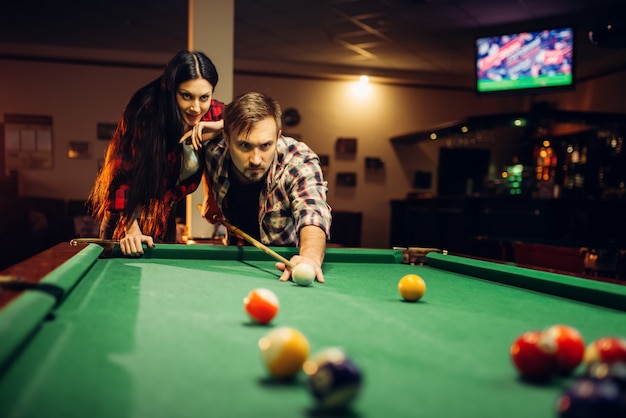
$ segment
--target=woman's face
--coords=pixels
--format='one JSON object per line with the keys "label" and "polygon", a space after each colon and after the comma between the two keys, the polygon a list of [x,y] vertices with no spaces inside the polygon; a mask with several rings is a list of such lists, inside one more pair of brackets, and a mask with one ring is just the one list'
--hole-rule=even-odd
{"label": "woman's face", "polygon": [[197,124],[209,109],[211,102],[213,91],[213,86],[205,79],[199,78],[186,81],[180,84],[176,93],[176,99],[180,113],[183,119],[188,126],[190,128]]}

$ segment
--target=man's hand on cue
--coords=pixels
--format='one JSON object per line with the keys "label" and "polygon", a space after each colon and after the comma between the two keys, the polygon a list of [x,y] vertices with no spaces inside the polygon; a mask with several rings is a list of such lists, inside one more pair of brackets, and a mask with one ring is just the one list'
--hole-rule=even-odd
{"label": "man's hand on cue", "polygon": [[[301,263],[305,263],[310,265],[314,268],[316,279],[319,283],[324,283],[324,278],[322,270],[318,263],[313,260],[309,258],[297,255],[292,257],[290,261],[293,266]],[[291,279],[293,267],[290,267],[281,262],[277,262],[275,265],[278,270],[283,271],[279,279],[281,281],[287,281]]]}

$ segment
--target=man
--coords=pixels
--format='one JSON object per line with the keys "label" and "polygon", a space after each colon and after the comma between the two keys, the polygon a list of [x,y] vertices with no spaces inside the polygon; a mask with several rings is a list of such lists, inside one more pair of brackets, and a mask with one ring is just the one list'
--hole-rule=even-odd
{"label": "man", "polygon": [[[324,180],[318,156],[304,143],[281,135],[281,112],[279,104],[273,99],[261,93],[251,92],[236,97],[224,110],[224,134],[206,143],[206,167],[203,181],[205,194],[202,213],[209,222],[215,222],[215,216],[223,216],[229,222],[266,245],[299,246],[299,253],[289,261],[294,265],[305,262],[313,266],[318,282],[325,282],[321,268],[324,257],[331,223],[331,209],[326,201],[327,184]],[[286,281],[291,277],[291,269],[279,261],[276,266],[282,273],[279,280]],[[238,237],[231,236],[230,243]]]}

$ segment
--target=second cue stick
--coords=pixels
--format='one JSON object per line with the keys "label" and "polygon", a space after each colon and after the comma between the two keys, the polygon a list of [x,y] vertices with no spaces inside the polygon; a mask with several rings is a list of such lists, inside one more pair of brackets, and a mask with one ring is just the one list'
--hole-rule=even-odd
{"label": "second cue stick", "polygon": [[243,231],[222,218],[216,217],[214,221],[221,223],[234,233],[238,235],[244,239],[257,248],[261,250],[272,257],[281,262],[291,269],[295,266],[288,260],[268,247]]}

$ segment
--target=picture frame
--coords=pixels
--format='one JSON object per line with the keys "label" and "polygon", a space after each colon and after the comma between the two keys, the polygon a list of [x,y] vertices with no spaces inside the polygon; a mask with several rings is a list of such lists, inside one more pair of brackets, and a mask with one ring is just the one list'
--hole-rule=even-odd
{"label": "picture frame", "polygon": [[102,140],[108,140],[112,139],[113,136],[117,127],[117,124],[113,123],[102,123],[102,122],[97,124],[97,139]]}
{"label": "picture frame", "polygon": [[357,138],[341,137],[336,140],[335,151],[337,156],[341,158],[351,158],[351,159],[355,158],[357,151]]}
{"label": "picture frame", "polygon": [[46,115],[14,114],[4,114],[4,124],[2,124],[2,135],[3,139],[0,143],[4,154],[2,166],[4,170],[35,169],[53,169],[53,155],[54,141],[52,116]]}
{"label": "picture frame", "polygon": [[365,168],[366,172],[372,174],[377,173],[384,170],[385,166],[384,162],[381,158],[377,157],[365,157]]}
{"label": "picture frame", "polygon": [[339,172],[341,173],[337,173],[336,180],[337,186],[344,187],[348,187],[352,188],[356,187],[357,183],[357,174],[353,172]]}
{"label": "picture frame", "polygon": [[89,143],[85,141],[70,141],[68,145],[67,156],[71,159],[88,159],[90,155],[89,152]]}
{"label": "picture frame", "polygon": [[365,157],[364,161],[365,165],[365,181],[370,182],[385,183],[385,163],[381,158],[377,157]]}

